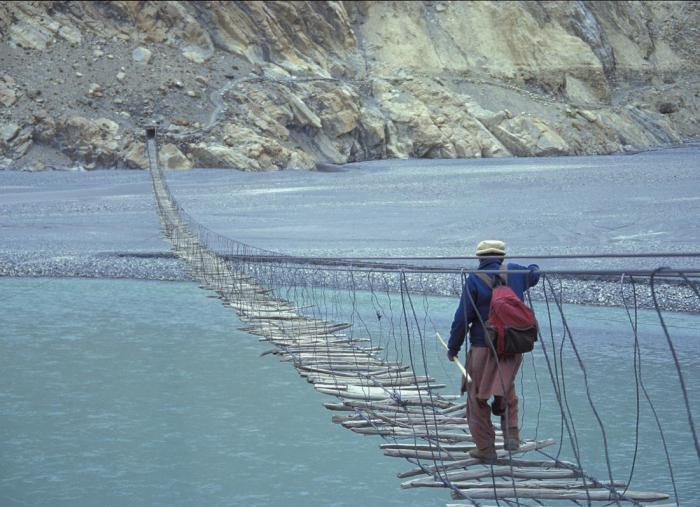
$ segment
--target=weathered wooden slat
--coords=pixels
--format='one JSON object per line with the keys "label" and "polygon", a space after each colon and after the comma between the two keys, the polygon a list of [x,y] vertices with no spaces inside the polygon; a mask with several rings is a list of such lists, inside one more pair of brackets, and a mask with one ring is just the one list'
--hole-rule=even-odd
{"label": "weathered wooden slat", "polygon": [[[397,409],[400,411],[412,412],[411,407],[430,407],[434,410],[448,406],[452,404],[451,395],[434,396],[428,400],[422,400],[415,398],[402,398],[399,402],[392,399],[368,402],[361,400],[350,400],[346,403],[358,409],[381,410],[390,411]],[[422,409],[418,408],[413,412],[422,413]]]}
{"label": "weathered wooden slat", "polygon": [[[375,421],[374,417],[388,417],[396,421],[413,425],[422,424],[428,424],[441,426],[443,424],[454,424],[455,421],[460,421],[460,419],[438,418],[429,414],[424,415],[418,412],[414,418],[401,413],[391,412],[387,414],[380,411],[369,411],[362,416],[357,415],[347,416],[334,416],[332,422],[340,424],[348,422],[358,422]],[[430,450],[434,448],[428,444],[422,445],[417,443],[413,444],[402,444],[390,443],[390,444],[381,444],[380,449],[417,449],[420,447],[427,447],[421,450]]]}
{"label": "weathered wooden slat", "polygon": [[[370,428],[353,428],[351,431],[362,434],[369,435],[377,435],[394,437],[399,438],[428,438],[439,441],[456,442],[473,441],[473,436],[462,433],[451,433],[444,431],[432,431],[421,428],[419,431],[416,426],[412,429],[407,429],[391,427],[372,427]],[[386,450],[385,453],[393,452],[390,450]]]}
{"label": "weathered wooden slat", "polygon": [[[564,469],[551,469],[547,470],[525,469],[495,466],[489,466],[477,470],[473,470],[439,476],[444,480],[450,483],[456,484],[460,482],[472,479],[476,479],[498,477],[508,477],[524,479],[555,479],[572,478],[576,477],[575,471]],[[445,483],[441,481],[436,481],[432,479],[416,479],[402,483],[401,487],[405,489],[420,487],[445,487]]]}
{"label": "weathered wooden slat", "polygon": [[[462,469],[469,466],[480,464],[480,460],[471,457],[463,460],[459,460],[452,463],[446,463],[438,465],[427,465],[422,468],[417,468],[397,474],[398,478],[405,478],[427,474],[434,474],[438,472],[443,472]],[[539,441],[522,443],[517,451],[511,451],[510,455],[516,455],[554,445],[555,441],[552,439],[547,439]],[[510,464],[508,451],[500,450],[496,452],[498,457],[497,464],[507,466]],[[569,462],[558,462],[560,466],[576,470],[575,465],[567,466]]]}
{"label": "weathered wooden slat", "polygon": [[[389,398],[393,396],[398,396],[402,398],[409,396],[415,396],[416,391],[401,391],[393,389],[388,389],[369,387],[364,387],[355,389],[354,386],[346,386],[346,390],[324,388],[322,387],[314,387],[319,392],[334,396],[340,396],[347,399],[373,400],[380,400]],[[424,396],[429,399],[429,394],[425,392]]]}
{"label": "weathered wooden slat", "polygon": [[[428,392],[445,388],[445,384],[422,384],[418,385],[388,384],[377,382],[355,380],[353,381],[346,379],[324,379],[323,381],[311,382],[316,388],[339,389],[348,390],[349,386],[351,390],[358,391],[365,391],[370,388],[381,389],[385,392],[397,392],[406,393],[410,395],[411,391],[416,392]],[[466,421],[461,422],[466,425]]]}
{"label": "weathered wooden slat", "polygon": [[[374,365],[378,367],[372,369],[388,368],[399,368],[403,366],[399,363],[385,361],[385,360],[372,357],[364,357],[349,355],[342,355],[338,356],[330,355],[305,355],[301,356],[293,356],[305,363],[336,363],[334,362],[359,365],[365,367],[368,365]],[[363,370],[357,369],[361,372]]]}
{"label": "weathered wooden slat", "polygon": [[307,329],[294,329],[293,326],[285,327],[277,325],[274,326],[263,321],[257,321],[256,325],[245,326],[240,329],[251,334],[264,335],[272,338],[276,337],[282,339],[300,339],[330,336],[340,336],[336,334],[340,329],[335,329],[327,327],[310,327]]}
{"label": "weathered wooden slat", "polygon": [[304,363],[314,361],[321,361],[340,362],[352,364],[363,364],[368,363],[372,364],[376,363],[381,364],[385,364],[383,360],[367,355],[363,355],[344,352],[330,353],[323,353],[315,354],[311,353],[293,354],[289,354],[281,351],[276,354],[283,362],[295,361]]}
{"label": "weathered wooden slat", "polygon": [[[611,482],[607,481],[596,487],[589,482],[585,483],[581,480],[577,481],[568,481],[564,480],[560,481],[554,480],[535,479],[533,480],[521,480],[515,481],[516,488],[535,488],[558,489],[592,489],[625,488],[628,484],[623,481],[615,481]],[[492,487],[501,488],[513,488],[513,480],[500,480],[494,481],[488,480],[488,482],[455,482],[451,485],[461,489],[486,488]]]}
{"label": "weathered wooden slat", "polygon": [[298,353],[324,351],[331,352],[342,351],[375,355],[376,352],[380,352],[384,349],[380,347],[356,347],[349,343],[332,343],[327,342],[323,343],[315,343],[291,346],[284,347],[284,352],[289,353]]}
{"label": "weathered wooden slat", "polygon": [[395,369],[399,370],[406,367],[398,367],[390,364],[368,365],[363,365],[363,368],[358,368],[358,365],[352,364],[346,364],[322,362],[318,363],[305,363],[299,364],[294,366],[298,369],[308,370],[310,368],[317,368],[336,371],[355,372],[375,372],[381,369]]}
{"label": "weathered wooden slat", "polygon": [[[378,369],[358,371],[357,369],[346,370],[344,371],[320,368],[303,365],[298,365],[296,369],[300,370],[300,375],[304,376],[316,373],[325,374],[334,377],[359,377],[357,376],[376,378],[384,372],[388,370],[384,369]],[[401,371],[397,369],[397,375],[401,375]]]}
{"label": "weathered wooden slat", "polygon": [[384,367],[392,367],[392,364],[373,361],[352,362],[339,359],[337,361],[308,359],[303,361],[285,361],[281,360],[281,362],[285,362],[299,366],[308,366],[326,368],[342,371],[360,371],[374,369]]}
{"label": "weathered wooden slat", "polygon": [[311,339],[297,340],[298,339],[290,340],[285,340],[265,338],[260,338],[260,341],[263,341],[275,346],[282,350],[294,345],[314,347],[313,346],[349,347],[356,346],[361,342],[351,342],[347,339],[330,337],[326,338],[322,337],[315,337]]}
{"label": "weathered wooden slat", "polygon": [[302,360],[311,359],[331,359],[329,360],[344,359],[349,361],[356,360],[362,360],[385,361],[377,355],[370,353],[343,349],[328,351],[313,351],[309,350],[301,351],[288,351],[284,349],[278,349],[277,355],[294,358]]}
{"label": "weathered wooden slat", "polygon": [[[468,426],[444,425],[437,425],[430,422],[426,423],[424,422],[403,420],[377,414],[377,418],[360,421],[347,421],[341,425],[348,429],[359,428],[363,428],[391,426],[399,426],[419,430],[438,431],[453,431],[468,430]],[[422,451],[408,450],[399,450],[406,453],[406,457],[413,457],[408,454]],[[496,443],[498,444],[502,441],[496,440]]]}
{"label": "weathered wooden slat", "polygon": [[[471,457],[467,452],[450,452],[448,453],[436,451],[422,451],[394,450],[391,449],[383,451],[385,456],[405,459],[417,459],[429,461],[448,462],[467,459]],[[475,449],[477,445],[472,445],[469,450]],[[502,448],[502,443],[500,445]]]}
{"label": "weathered wooden slat", "polygon": [[417,450],[424,451],[447,452],[466,452],[474,448],[473,444],[461,445],[452,445],[446,444],[438,445],[430,443],[388,443],[378,446],[383,450]]}
{"label": "weathered wooden slat", "polygon": [[[570,500],[614,501],[619,497],[607,490],[567,490],[540,488],[514,488],[494,488],[470,489],[460,490],[465,498],[474,499],[496,499],[515,498],[516,496],[521,499],[525,498],[534,499]],[[627,491],[622,499],[651,502],[668,499],[669,495],[653,492],[649,492]]]}
{"label": "weathered wooden slat", "polygon": [[287,333],[292,333],[296,331],[300,333],[307,333],[311,331],[323,333],[331,333],[349,328],[352,324],[344,323],[333,324],[327,323],[303,322],[289,323],[281,321],[274,324]]}
{"label": "weathered wooden slat", "polygon": [[[484,466],[474,470],[464,470],[456,472],[447,472],[439,477],[450,482],[456,482],[487,477],[508,477],[524,479],[558,479],[579,477],[580,473],[574,470],[567,469],[563,468],[534,470],[533,469],[493,465],[495,466]],[[405,488],[429,486],[436,482],[433,478],[421,478],[404,482],[401,486]]]}
{"label": "weathered wooden slat", "polygon": [[288,361],[281,361],[300,366],[308,366],[326,368],[342,371],[359,371],[375,369],[385,367],[396,367],[391,363],[386,363],[374,361],[353,362],[337,360],[337,361],[308,359],[308,360],[294,362]]}
{"label": "weathered wooden slat", "polygon": [[374,377],[369,377],[363,373],[357,372],[358,373],[341,375],[335,374],[330,375],[326,374],[312,373],[302,374],[311,383],[326,382],[331,383],[334,381],[346,381],[355,384],[363,384],[368,383],[371,385],[396,386],[405,386],[429,384],[432,385],[445,385],[439,384],[431,377],[417,377],[417,382],[415,382],[413,377],[405,377],[382,379]]}
{"label": "weathered wooden slat", "polygon": [[[313,384],[316,389],[342,390],[348,392],[365,393],[369,389],[380,389],[384,393],[395,393],[397,392],[410,395],[415,393],[441,389],[445,387],[444,385],[418,386],[393,386],[387,385],[379,386],[370,382],[360,383],[353,383],[338,381],[339,382],[325,383],[317,382]],[[426,424],[426,421],[416,421],[411,424]],[[466,427],[466,422],[463,426]]]}
{"label": "weathered wooden slat", "polygon": [[466,402],[462,403],[460,403],[452,406],[444,410],[443,411],[444,414],[452,414],[456,412],[461,412],[459,411],[465,412],[466,410]]}
{"label": "weathered wooden slat", "polygon": [[277,311],[273,313],[268,313],[256,311],[257,312],[242,312],[239,314],[239,318],[244,321],[249,322],[260,320],[274,321],[277,320],[284,320],[288,321],[303,320],[295,313],[291,312]]}
{"label": "weathered wooden slat", "polygon": [[392,403],[392,400],[386,400],[370,402],[366,402],[363,400],[344,400],[346,401],[336,403],[330,402],[324,402],[323,405],[328,409],[334,411],[350,412],[365,411],[369,406],[373,407],[373,413],[381,413],[385,415],[389,415],[413,413],[418,415],[425,411],[428,412],[434,412],[440,409],[431,405],[411,405],[401,406]]}

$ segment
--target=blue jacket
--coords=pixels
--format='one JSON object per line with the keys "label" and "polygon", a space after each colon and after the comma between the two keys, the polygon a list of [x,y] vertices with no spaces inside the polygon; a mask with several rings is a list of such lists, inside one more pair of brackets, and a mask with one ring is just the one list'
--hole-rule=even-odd
{"label": "blue jacket", "polygon": [[[481,321],[487,321],[490,306],[492,291],[475,273],[471,273],[468,277],[462,292],[461,299],[452,323],[448,348],[451,355],[456,356],[462,345],[467,332],[469,332],[471,346],[486,346],[483,327]],[[527,267],[512,263],[507,263],[507,270],[528,270],[528,273],[508,273],[507,277],[508,285],[522,301],[524,292],[539,281],[539,268],[536,264],[532,264]],[[503,261],[499,259],[489,258],[481,261],[478,270],[498,271]],[[489,277],[494,278],[494,274]],[[475,308],[472,300],[476,304]]]}

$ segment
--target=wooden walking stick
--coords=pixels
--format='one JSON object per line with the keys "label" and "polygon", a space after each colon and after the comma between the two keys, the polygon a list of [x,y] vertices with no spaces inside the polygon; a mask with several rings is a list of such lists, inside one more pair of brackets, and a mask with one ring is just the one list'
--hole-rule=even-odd
{"label": "wooden walking stick", "polygon": [[[464,366],[460,363],[458,357],[457,360],[451,362],[455,363],[462,373],[463,376],[466,377],[467,383],[471,383],[471,378],[467,372]],[[448,350],[449,350],[447,345],[443,338],[441,336],[439,332],[436,332],[436,336],[437,338],[447,351]]]}

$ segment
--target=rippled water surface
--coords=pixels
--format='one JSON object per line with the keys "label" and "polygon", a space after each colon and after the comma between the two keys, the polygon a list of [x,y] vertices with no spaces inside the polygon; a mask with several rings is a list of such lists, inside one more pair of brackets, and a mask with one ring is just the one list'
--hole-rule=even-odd
{"label": "rippled water surface", "polygon": [[[378,437],[362,437],[329,422],[333,414],[320,405],[327,399],[318,394],[288,364],[260,354],[270,348],[236,329],[240,325],[234,313],[191,283],[60,279],[4,279],[0,281],[0,505],[443,505],[450,500],[445,490],[401,490],[395,474],[413,467],[404,461],[381,456]],[[569,322],[586,369],[590,391],[605,427],[615,479],[626,480],[635,446],[636,401],[635,380],[631,363],[632,339],[623,309],[568,307]],[[682,505],[693,505],[700,497],[700,467],[693,450],[676,371],[654,312],[639,314],[643,378],[665,431]],[[560,439],[560,415],[541,347],[524,362],[522,388],[524,436]],[[571,346],[562,348],[568,396],[586,469],[601,479],[607,477],[600,430],[588,403],[582,374]],[[642,399],[638,458],[633,484],[636,489],[672,492],[663,448],[650,406]],[[700,347],[697,316],[667,314],[667,321],[676,347],[696,420],[700,419]],[[424,345],[431,374],[448,384],[447,393],[456,393],[455,371],[435,342],[426,338]],[[417,306],[428,307],[437,327],[446,330],[457,300],[450,298],[428,298]],[[372,303],[366,294],[358,295],[359,312],[372,313]],[[555,327],[556,343],[544,343],[549,351],[558,346],[560,326]],[[405,341],[395,349],[408,363]],[[573,459],[569,445],[563,446],[561,457]]]}

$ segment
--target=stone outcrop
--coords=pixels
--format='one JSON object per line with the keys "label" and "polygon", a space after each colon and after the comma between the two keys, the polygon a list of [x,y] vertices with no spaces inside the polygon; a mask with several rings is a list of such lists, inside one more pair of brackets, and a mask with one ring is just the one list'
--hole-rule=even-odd
{"label": "stone outcrop", "polygon": [[82,164],[87,168],[93,168],[98,165],[109,167],[115,165],[121,145],[120,126],[115,122],[105,118],[98,118],[94,120],[80,116],[69,116],[61,119],[56,127],[58,142],[62,144],[66,153]]}
{"label": "stone outcrop", "polygon": [[167,168],[222,167],[249,170],[314,169],[318,163],[343,163],[377,158],[543,156],[624,152],[679,142],[700,135],[700,30],[700,7],[694,2],[244,2],[0,2],[0,51],[3,55],[0,94],[2,166],[31,164],[33,149],[48,148],[85,167],[147,167],[140,125],[151,120],[163,120],[161,162]]}
{"label": "stone outcrop", "polygon": [[167,143],[161,147],[159,151],[159,160],[164,168],[172,170],[180,170],[191,169],[193,165],[192,161],[185,156],[175,144]]}
{"label": "stone outcrop", "polygon": [[0,75],[0,104],[5,107],[11,106],[17,101],[17,96],[15,86],[15,80],[11,76],[5,75]]}
{"label": "stone outcrop", "polygon": [[[193,165],[192,161],[186,156],[182,152],[177,146],[171,143],[167,143],[159,147],[159,162],[161,167],[171,170],[180,170],[191,169]],[[148,169],[149,163],[145,143],[140,141],[132,140],[122,150],[122,156],[128,168],[137,169]]]}
{"label": "stone outcrop", "polygon": [[570,148],[561,136],[542,120],[533,116],[520,115],[520,116],[502,121],[496,125],[492,126],[491,131],[510,152],[513,156],[541,156],[564,155],[570,152]]}
{"label": "stone outcrop", "polygon": [[189,145],[188,149],[194,160],[197,167],[208,168],[229,168],[247,171],[253,170],[254,171],[262,169],[257,161],[253,160],[242,154],[238,150],[219,144],[211,144],[199,143]]}

